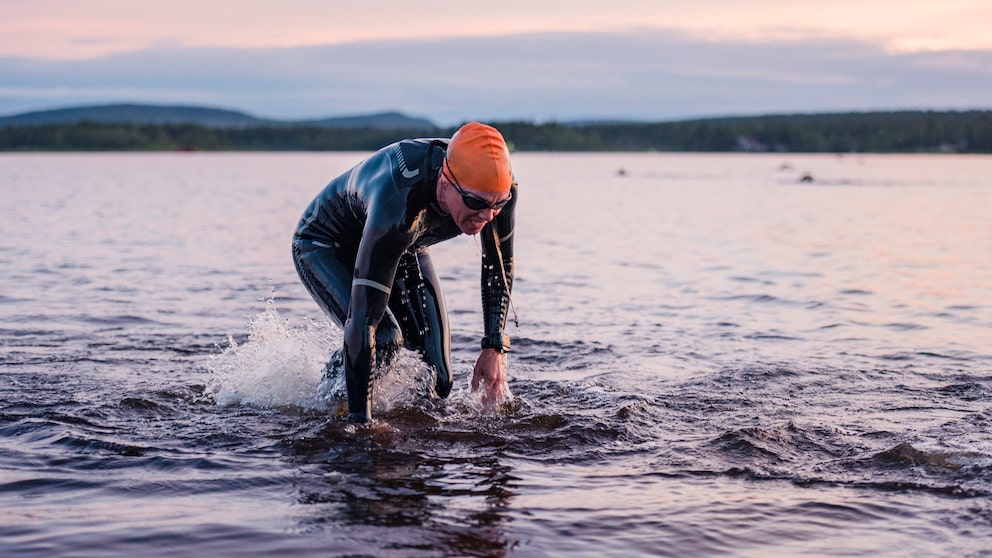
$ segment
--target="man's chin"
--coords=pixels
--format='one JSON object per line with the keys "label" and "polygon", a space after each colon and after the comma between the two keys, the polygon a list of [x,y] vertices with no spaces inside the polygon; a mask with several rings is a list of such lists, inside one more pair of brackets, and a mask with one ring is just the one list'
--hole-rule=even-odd
{"label": "man's chin", "polygon": [[478,224],[469,223],[462,227],[461,228],[462,232],[467,235],[474,235],[479,233],[484,227],[486,223]]}

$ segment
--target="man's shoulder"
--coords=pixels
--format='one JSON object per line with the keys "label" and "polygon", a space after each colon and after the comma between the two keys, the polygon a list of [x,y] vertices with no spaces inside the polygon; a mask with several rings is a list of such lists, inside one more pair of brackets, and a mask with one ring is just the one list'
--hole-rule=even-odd
{"label": "man's shoulder", "polygon": [[395,168],[399,178],[409,180],[422,180],[430,165],[430,159],[433,148],[447,145],[448,140],[439,138],[417,138],[398,141],[384,148]]}

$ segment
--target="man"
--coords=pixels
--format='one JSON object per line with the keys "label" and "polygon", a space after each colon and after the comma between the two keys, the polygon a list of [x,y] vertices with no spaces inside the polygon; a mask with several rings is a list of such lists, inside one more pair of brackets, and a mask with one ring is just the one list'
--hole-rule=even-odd
{"label": "man", "polygon": [[383,148],[352,169],[330,182],[307,208],[294,234],[293,254],[298,274],[317,303],[344,331],[343,363],[348,394],[349,422],[371,421],[371,373],[376,366],[386,364],[400,346],[419,351],[436,372],[436,393],[446,398],[453,384],[450,366],[450,335],[442,290],[427,247],[462,234],[482,234],[482,301],[485,333],[471,383],[473,391],[484,387],[483,401],[497,402],[508,394],[505,353],[509,350],[509,338],[504,332],[513,278],[512,240],[517,193],[508,150],[501,133],[489,126],[474,122],[462,126],[450,139],[406,139]]}

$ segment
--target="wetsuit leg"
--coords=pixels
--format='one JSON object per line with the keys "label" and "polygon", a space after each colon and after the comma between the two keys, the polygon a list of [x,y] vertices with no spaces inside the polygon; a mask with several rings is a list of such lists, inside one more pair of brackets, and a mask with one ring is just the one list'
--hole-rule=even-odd
{"label": "wetsuit leg", "polygon": [[398,267],[389,303],[390,310],[398,319],[406,347],[421,352],[425,361],[436,370],[436,392],[444,398],[449,394],[453,383],[450,362],[450,334],[445,303],[439,280],[428,252],[423,251],[415,255],[407,255],[402,258]]}
{"label": "wetsuit leg", "polygon": [[338,247],[295,237],[293,244],[293,257],[295,266],[303,284],[321,309],[339,326],[343,328],[347,315],[350,299],[351,287],[355,256]]}
{"label": "wetsuit leg", "polygon": [[[342,330],[347,317],[350,301],[355,255],[341,247],[313,241],[296,238],[293,244],[293,259],[298,273],[304,285],[321,308]],[[391,311],[387,310],[385,315],[376,328],[376,358],[378,364],[388,364],[398,348],[403,344],[401,329]],[[344,362],[340,356],[331,360]]]}

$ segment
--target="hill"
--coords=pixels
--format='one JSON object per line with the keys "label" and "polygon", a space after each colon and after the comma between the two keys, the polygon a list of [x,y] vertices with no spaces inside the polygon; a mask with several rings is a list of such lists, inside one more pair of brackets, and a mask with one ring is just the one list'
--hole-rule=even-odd
{"label": "hill", "polygon": [[[910,111],[743,116],[660,122],[625,122],[611,121],[575,123],[492,122],[517,151],[805,152],[810,153],[914,153],[925,152],[992,153],[992,110],[974,111]],[[114,105],[32,113],[0,119],[0,151],[160,151],[164,150],[257,151],[296,151],[373,150],[405,137],[445,137],[455,129],[438,127],[429,121],[394,113],[289,122],[259,119],[245,113],[198,107],[150,107],[138,105]]]}
{"label": "hill", "polygon": [[419,130],[437,128],[431,121],[421,118],[411,117],[398,112],[390,112],[294,121],[259,118],[241,111],[195,106],[173,106],[130,104],[102,105],[73,107],[27,112],[0,118],[0,127],[51,125],[70,125],[84,123],[150,125],[194,125],[209,128],[235,128],[297,126],[309,126],[333,128],[412,129]]}

